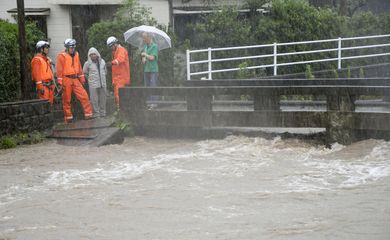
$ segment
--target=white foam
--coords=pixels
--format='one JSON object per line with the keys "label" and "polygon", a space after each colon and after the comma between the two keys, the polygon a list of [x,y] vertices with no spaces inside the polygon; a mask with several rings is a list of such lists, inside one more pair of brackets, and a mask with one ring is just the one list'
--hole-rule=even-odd
{"label": "white foam", "polygon": [[157,165],[150,161],[147,161],[142,163],[136,164],[138,163],[120,162],[112,166],[105,168],[100,167],[88,170],[69,169],[67,170],[50,172],[48,178],[44,182],[45,184],[55,186],[63,186],[66,188],[77,187],[96,184],[100,182],[110,182],[124,178],[129,179],[137,177],[148,171],[155,169]]}

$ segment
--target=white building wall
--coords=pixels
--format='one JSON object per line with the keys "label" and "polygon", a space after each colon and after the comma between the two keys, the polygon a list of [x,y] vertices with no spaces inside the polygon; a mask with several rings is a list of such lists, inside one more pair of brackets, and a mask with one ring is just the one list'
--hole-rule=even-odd
{"label": "white building wall", "polygon": [[68,6],[54,5],[50,5],[51,13],[47,18],[47,25],[48,37],[50,41],[51,47],[51,51],[49,55],[56,62],[56,56],[60,51],[64,50],[64,40],[67,38],[72,38],[72,27],[70,11],[69,12]]}
{"label": "white building wall", "polygon": [[162,24],[168,26],[170,18],[169,15],[169,4],[167,0],[141,0],[140,3],[142,5],[146,7],[151,11],[151,15],[156,19],[159,24]]}
{"label": "white building wall", "polygon": [[[183,2],[182,0],[173,0],[172,4],[173,6],[173,8],[192,7],[204,7],[206,6],[203,0],[191,0],[187,2]],[[215,0],[213,5],[212,3],[210,6],[222,6],[226,5],[231,6],[240,6],[244,4],[246,2],[243,0]]]}
{"label": "white building wall", "polygon": [[16,1],[12,0],[1,0],[0,9],[0,18],[2,19],[9,20],[9,21],[14,23],[15,22],[11,15],[8,12],[7,14],[7,10],[9,10],[13,8],[16,8]]}
{"label": "white building wall", "polygon": [[[49,3],[54,4],[75,5],[117,5],[122,3],[122,0],[47,0]],[[139,0],[141,1],[143,0]]]}

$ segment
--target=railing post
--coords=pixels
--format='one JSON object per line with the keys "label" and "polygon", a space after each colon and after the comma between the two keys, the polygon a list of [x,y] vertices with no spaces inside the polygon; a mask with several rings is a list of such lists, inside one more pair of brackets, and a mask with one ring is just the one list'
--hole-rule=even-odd
{"label": "railing post", "polygon": [[212,64],[211,59],[212,61],[212,56],[211,52],[212,54],[211,48],[208,48],[208,80],[212,80]]}
{"label": "railing post", "polygon": [[274,46],[274,76],[277,76],[277,44],[275,41]]}
{"label": "railing post", "polygon": [[190,52],[187,48],[186,53],[186,57],[187,73],[187,80],[190,80],[191,78],[190,62]]}
{"label": "railing post", "polygon": [[342,43],[342,39],[340,36],[338,39],[338,69],[341,69],[341,53]]}

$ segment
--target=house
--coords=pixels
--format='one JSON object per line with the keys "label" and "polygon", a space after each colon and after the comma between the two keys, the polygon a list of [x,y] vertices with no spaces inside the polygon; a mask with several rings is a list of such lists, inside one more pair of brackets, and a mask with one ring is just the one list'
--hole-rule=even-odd
{"label": "house", "polygon": [[[86,45],[86,31],[93,23],[112,18],[122,1],[120,0],[29,0],[25,2],[25,14],[27,19],[35,20],[38,26],[46,35],[51,45],[50,57],[54,59],[57,53],[64,49],[63,43],[66,38],[75,38],[81,46]],[[151,9],[152,15],[160,23],[165,24],[169,24],[169,5],[167,0],[140,0],[141,4]],[[0,11],[0,18],[8,20],[11,22],[16,22],[17,8],[17,0],[1,0]]]}
{"label": "house", "polygon": [[[122,2],[122,0],[29,0],[25,2],[25,14],[27,19],[36,21],[38,26],[46,35],[51,45],[50,57],[54,59],[55,55],[63,49],[63,43],[66,38],[73,38],[77,40],[80,47],[85,48],[87,47],[86,31],[93,23],[110,19]],[[175,26],[174,21],[176,18],[180,27],[181,19],[201,13],[198,10],[204,8],[206,4],[204,0],[139,0],[140,4],[150,9],[153,17],[161,24]],[[11,22],[16,22],[17,8],[17,0],[1,0],[0,11],[0,18],[8,20]],[[215,4],[234,5],[238,5],[242,4],[243,0],[227,0],[223,1],[217,0]],[[83,48],[81,54],[86,50]]]}

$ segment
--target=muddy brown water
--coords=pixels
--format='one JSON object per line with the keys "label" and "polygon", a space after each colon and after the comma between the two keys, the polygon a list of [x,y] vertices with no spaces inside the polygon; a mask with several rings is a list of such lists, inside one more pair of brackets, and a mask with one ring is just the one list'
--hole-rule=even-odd
{"label": "muddy brown water", "polygon": [[237,136],[232,136],[225,139],[205,141],[153,139],[139,137],[125,140],[124,144],[105,146],[99,148],[80,146],[76,147],[62,146],[51,140],[41,144],[0,151],[0,239],[184,239],[311,239],[390,239],[390,142],[378,140],[366,140],[347,146],[335,144],[330,149],[299,140],[275,138],[270,140]]}

